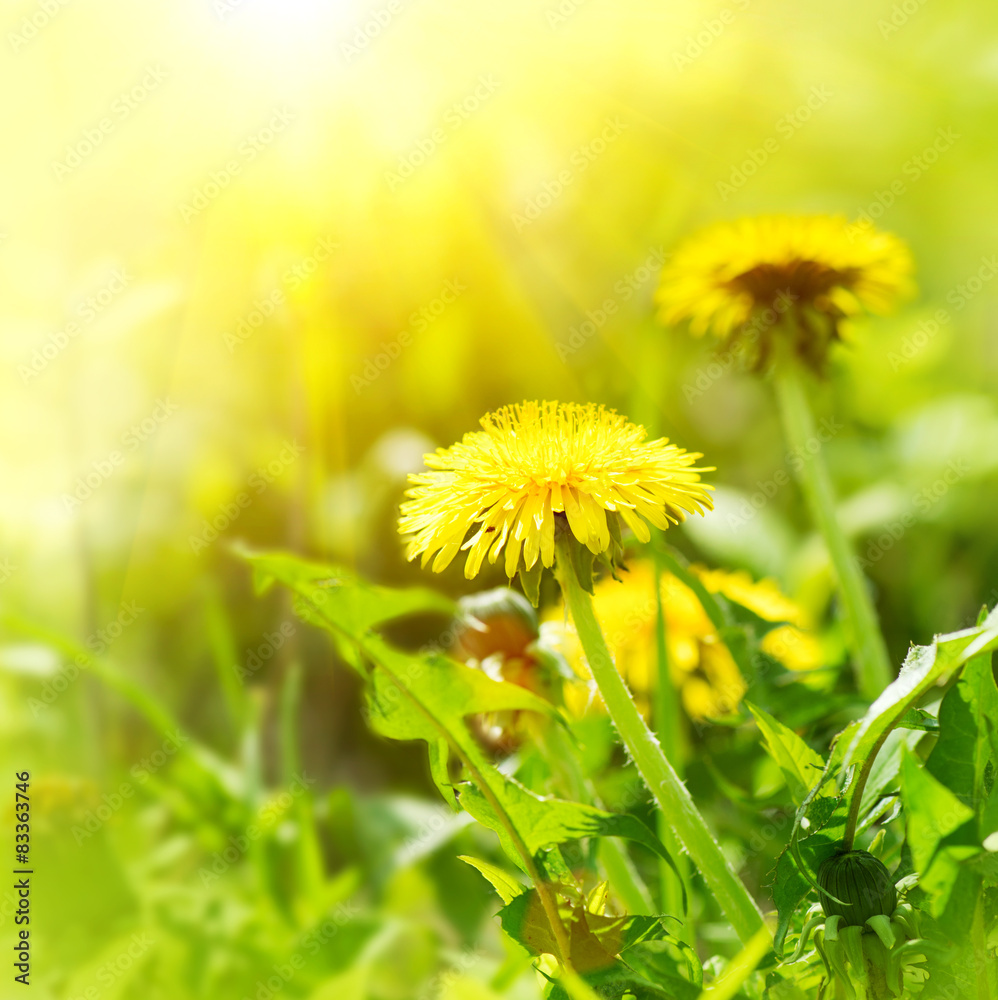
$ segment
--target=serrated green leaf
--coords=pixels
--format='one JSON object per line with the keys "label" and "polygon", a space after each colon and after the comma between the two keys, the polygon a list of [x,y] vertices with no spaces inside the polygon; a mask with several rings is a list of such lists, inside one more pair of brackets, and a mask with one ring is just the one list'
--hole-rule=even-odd
{"label": "serrated green leaf", "polygon": [[433,612],[454,616],[457,610],[454,602],[433,590],[422,588],[399,589],[383,587],[364,580],[343,567],[312,562],[286,553],[255,553],[242,550],[238,553],[253,567],[256,590],[262,594],[278,581],[290,587],[307,601],[324,620],[352,636],[363,634],[376,625],[411,614]]}
{"label": "serrated green leaf", "polygon": [[[825,767],[825,760],[795,733],[759,707],[746,703],[764,737],[767,749],[782,771],[795,804],[801,806],[811,789],[819,782]],[[818,791],[818,796],[834,794],[830,788],[823,788]]]}
{"label": "serrated green leaf", "polygon": [[[546,848],[586,837],[620,837],[642,844],[667,863],[679,875],[675,861],[653,832],[638,817],[625,813],[611,813],[580,803],[537,795],[512,778],[506,778],[500,799],[519,821],[525,846],[534,857]],[[460,803],[480,822],[498,832],[499,821],[491,804],[475,785],[466,785],[460,791]],[[683,904],[685,911],[686,901],[684,893]]]}
{"label": "serrated green leaf", "polygon": [[460,854],[458,858],[478,870],[492,885],[502,900],[504,904],[508,904],[515,898],[527,890],[511,876],[492,864],[474,857]]}
{"label": "serrated green leaf", "polygon": [[842,760],[844,768],[863,761],[874,751],[886,735],[931,687],[953,674],[965,663],[974,657],[998,648],[998,607],[988,615],[980,626],[936,637],[931,645],[911,648],[897,679],[885,689],[858,723],[846,730],[848,745]]}
{"label": "serrated green leaf", "polygon": [[798,908],[811,890],[811,885],[800,872],[789,850],[785,850],[778,858],[775,870],[772,894],[777,910],[777,926],[774,938],[774,949],[778,957],[783,958],[785,943],[792,919]]}
{"label": "serrated green leaf", "polygon": [[528,871],[534,869],[533,853],[524,846],[525,826],[522,817],[512,815],[505,793],[506,780],[487,759],[464,721],[470,715],[522,709],[555,715],[552,705],[520,686],[492,680],[486,674],[435,653],[420,655],[397,650],[370,628],[399,614],[428,609],[453,611],[452,603],[427,591],[399,591],[373,586],[333,567],[321,566],[286,555],[247,555],[263,587],[278,581],[291,588],[312,622],[350,641],[371,667],[367,675],[367,716],[373,729],[390,738],[405,740],[422,739],[432,746],[435,776],[447,791],[439,742],[443,739],[494,808],[492,812],[508,846],[517,853]]}
{"label": "serrated green leaf", "polygon": [[422,739],[429,742],[448,737],[455,727],[464,728],[463,720],[469,716],[501,711],[528,710],[547,715],[556,714],[553,706],[521,686],[492,679],[482,672],[438,654],[415,655],[396,650],[375,634],[357,640],[360,649],[375,666],[368,679],[367,702],[370,725],[382,735],[399,740]]}
{"label": "serrated green leaf", "polygon": [[[662,939],[670,936],[657,916],[608,916],[589,912],[582,900],[577,904],[561,906],[561,914],[569,936],[571,965],[581,974],[612,967],[617,957],[641,941]],[[556,954],[556,944],[550,932],[550,927],[536,890],[532,889],[513,899],[498,912],[503,929],[534,955]]]}
{"label": "serrated green leaf", "polygon": [[371,666],[367,674],[368,721],[377,732],[394,739],[423,739],[433,748],[434,776],[445,792],[451,789],[440,742],[462,763],[470,782],[461,786],[459,800],[473,816],[498,832],[505,849],[521,864],[535,882],[572,878],[557,849],[559,844],[582,837],[621,836],[640,842],[675,867],[674,863],[652,832],[632,815],[617,815],[569,802],[540,798],[498,771],[485,756],[465,722],[468,716],[499,711],[528,710],[555,715],[554,707],[519,685],[494,681],[483,673],[437,654],[420,655],[401,652],[372,630],[375,624],[419,610],[453,610],[453,604],[427,591],[395,591],[366,583],[334,567],[321,566],[284,555],[248,556],[263,587],[279,581],[291,588],[310,621],[350,641]]}
{"label": "serrated green leaf", "polygon": [[[837,850],[845,830],[847,811],[846,802],[840,798],[819,795],[816,787],[798,811],[798,819],[806,811],[808,826],[804,836],[791,841],[791,845],[778,859],[774,875],[773,896],[777,909],[778,921],[774,944],[775,955],[782,957],[786,937],[794,914],[813,889],[812,882],[822,861]],[[807,876],[802,872],[800,865],[807,866]]]}

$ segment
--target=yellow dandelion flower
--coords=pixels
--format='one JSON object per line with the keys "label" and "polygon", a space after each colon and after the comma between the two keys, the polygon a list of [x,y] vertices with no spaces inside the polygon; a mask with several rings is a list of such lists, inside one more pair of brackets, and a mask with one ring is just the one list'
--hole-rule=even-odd
{"label": "yellow dandelion flower", "polygon": [[779,322],[785,314],[792,314],[796,331],[795,349],[806,361],[820,368],[830,340],[839,338],[839,321],[865,311],[885,313],[912,288],[913,262],[908,248],[898,237],[858,223],[852,225],[842,216],[797,216],[773,215],[715,224],[684,242],[664,267],[657,296],[661,321],[671,325],[689,321],[691,333],[699,336],[711,331],[722,339],[747,334],[758,340],[758,362],[765,361],[770,351],[773,331],[788,325]]}
{"label": "yellow dandelion flower", "polygon": [[765,579],[755,582],[746,571],[710,570],[696,566],[695,571],[707,590],[721,595],[749,610],[766,621],[784,623],[766,633],[760,643],[760,649],[791,670],[798,671],[813,669],[824,664],[824,652],[818,638],[808,630],[808,621],[799,605],[783,594],[775,580]]}
{"label": "yellow dandelion flower", "polygon": [[825,654],[821,644],[814,634],[788,623],[771,630],[765,635],[760,643],[761,650],[786,666],[789,670],[798,671],[812,670],[825,664]]}
{"label": "yellow dandelion flower", "polygon": [[712,570],[695,566],[694,571],[709,592],[718,593],[748,609],[764,620],[775,622],[780,621],[802,626],[804,617],[800,606],[782,593],[774,579],[753,580],[749,573],[742,571]]}
{"label": "yellow dandelion flower", "polygon": [[[661,585],[670,674],[687,714],[693,719],[720,718],[733,712],[746,691],[746,682],[693,591],[671,574],[662,574]],[[657,674],[656,637],[657,603],[655,599],[653,565],[645,559],[634,562],[621,582],[608,578],[596,585],[593,599],[595,612],[618,670],[628,684],[640,713],[649,718]],[[774,581],[753,582],[747,573],[696,569],[708,590],[723,594],[767,620],[802,622],[802,609],[780,592]],[[821,649],[813,635],[795,625],[780,625],[762,637],[762,649],[791,669],[807,669],[821,663]],[[581,678],[590,676],[580,646],[570,627],[565,626],[558,637],[558,647]],[[578,684],[565,689],[566,706],[577,715],[587,710],[592,700],[587,686]],[[565,621],[563,607],[552,610],[549,624]]]}
{"label": "yellow dandelion flower", "polygon": [[528,402],[503,408],[482,418],[480,431],[467,433],[460,442],[424,456],[430,471],[412,475],[398,525],[401,535],[409,537],[406,555],[409,561],[421,554],[423,567],[433,558],[432,570],[441,572],[461,550],[468,550],[464,575],[470,579],[478,573],[486,555],[493,564],[505,548],[505,570],[510,579],[521,566],[532,570],[539,558],[545,568],[554,565],[556,522],[596,555],[607,551],[619,533],[618,516],[642,542],[651,539],[646,521],[661,529],[711,507],[710,487],[700,483],[699,453],[689,453],[663,439],[648,441],[645,429],[602,405],[547,402]]}

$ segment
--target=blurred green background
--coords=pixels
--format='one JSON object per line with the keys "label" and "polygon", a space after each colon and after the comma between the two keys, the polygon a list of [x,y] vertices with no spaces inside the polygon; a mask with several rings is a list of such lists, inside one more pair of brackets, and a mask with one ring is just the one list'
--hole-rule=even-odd
{"label": "blurred green background", "polygon": [[[984,2],[793,3],[761,0],[662,3],[597,0],[451,4],[430,0],[192,0],[136,5],[117,0],[20,1],[4,4],[0,61],[4,146],[0,192],[0,473],[0,755],[4,775],[32,771],[35,845],[35,997],[536,997],[528,967],[500,941],[489,887],[454,854],[496,852],[488,836],[445,810],[432,788],[421,748],[385,744],[364,730],[355,680],[277,596],[258,601],[229,543],[290,547],[393,583],[429,582],[402,558],[394,521],[405,478],[429,448],[454,441],[490,409],[525,397],[604,402],[716,464],[717,512],[669,535],[692,559],[773,577],[835,634],[828,568],[794,486],[773,488],[773,475],[788,467],[769,386],[654,319],[655,276],[674,245],[700,224],[764,211],[864,214],[911,243],[921,293],[890,318],[854,324],[813,404],[836,425],[826,451],[897,665],[909,643],[968,624],[998,597],[998,310],[995,155],[998,102],[998,10]],[[468,592],[458,560],[438,581],[451,594]],[[3,844],[11,843],[12,811],[3,809]],[[0,891],[3,941],[13,932]],[[19,995],[5,973],[0,996]]]}

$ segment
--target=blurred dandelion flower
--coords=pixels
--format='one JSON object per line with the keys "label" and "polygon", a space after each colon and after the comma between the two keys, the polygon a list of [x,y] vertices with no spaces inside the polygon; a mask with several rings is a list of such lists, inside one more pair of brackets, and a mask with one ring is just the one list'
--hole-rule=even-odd
{"label": "blurred dandelion flower", "polygon": [[795,216],[773,215],[716,224],[689,238],[674,254],[663,270],[657,297],[660,319],[668,325],[689,321],[691,333],[700,336],[710,331],[724,340],[748,333],[758,341],[757,364],[767,361],[775,330],[794,330],[794,350],[814,368],[821,368],[830,342],[840,338],[839,321],[866,311],[886,313],[900,297],[911,292],[913,264],[908,248],[897,236],[847,221],[843,216]]}
{"label": "blurred dandelion flower", "polygon": [[651,537],[645,520],[662,529],[713,506],[708,487],[700,482],[699,453],[689,453],[663,439],[647,441],[647,430],[602,405],[530,401],[502,408],[481,418],[482,430],[466,434],[460,442],[424,456],[430,471],[409,476],[412,487],[400,509],[399,532],[409,538],[406,554],[409,561],[421,554],[423,567],[433,558],[432,570],[441,572],[461,550],[468,550],[464,576],[470,579],[478,573],[486,556],[494,564],[504,548],[506,576],[512,577],[520,567],[531,571],[539,559],[545,568],[554,565],[556,520],[593,554],[605,553],[619,537],[619,518],[643,542]]}
{"label": "blurred dandelion flower", "polygon": [[712,593],[717,593],[746,608],[765,621],[783,623],[768,631],[760,640],[760,650],[794,671],[810,670],[822,665],[824,661],[824,653],[817,637],[810,630],[801,606],[783,594],[775,580],[767,579],[756,581],[745,571],[734,571],[699,569],[697,573],[706,589]]}
{"label": "blurred dandelion flower", "polygon": [[[661,575],[661,590],[670,675],[688,715],[695,720],[731,715],[746,691],[746,682],[694,592],[672,574]],[[649,719],[657,675],[655,574],[652,563],[644,559],[632,564],[622,582],[607,578],[595,585],[594,608],[617,669],[627,683],[641,714]],[[760,648],[791,669],[808,669],[820,665],[823,657],[816,637],[804,629],[804,615],[800,607],[781,592],[773,580],[753,581],[747,573],[700,569],[694,570],[709,591],[720,593],[769,622],[780,623],[763,637]],[[579,676],[587,679],[589,674],[578,640],[564,623],[564,609],[555,610],[544,628],[560,628],[557,645]],[[584,713],[593,694],[587,684],[570,685],[565,692],[566,705],[575,715]]]}

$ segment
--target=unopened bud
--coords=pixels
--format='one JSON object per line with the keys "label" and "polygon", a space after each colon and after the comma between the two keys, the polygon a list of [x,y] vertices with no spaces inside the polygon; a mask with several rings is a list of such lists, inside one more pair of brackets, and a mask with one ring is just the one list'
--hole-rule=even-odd
{"label": "unopened bud", "polygon": [[821,863],[817,875],[818,886],[824,891],[821,895],[821,906],[826,917],[839,914],[845,926],[863,926],[869,918],[882,914],[890,917],[897,907],[897,892],[891,876],[884,864],[866,850],[852,850],[833,855]]}

